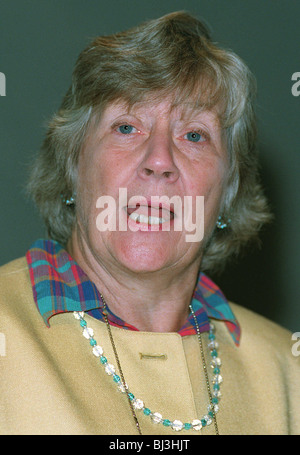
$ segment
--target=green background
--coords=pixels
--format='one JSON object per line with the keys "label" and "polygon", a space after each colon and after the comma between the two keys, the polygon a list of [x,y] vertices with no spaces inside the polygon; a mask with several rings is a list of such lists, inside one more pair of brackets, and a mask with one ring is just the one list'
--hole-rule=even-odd
{"label": "green background", "polygon": [[41,143],[47,120],[58,107],[62,97],[68,87],[73,66],[79,53],[94,36],[116,32],[128,28],[148,19],[155,18],[173,11],[185,10],[205,19],[211,30],[214,40],[240,55],[256,75],[258,84],[258,100],[257,107],[262,178],[275,215],[275,221],[262,235],[263,244],[260,250],[251,249],[238,262],[230,264],[221,276],[212,276],[230,299],[268,317],[293,331],[300,331],[300,296],[299,287],[300,255],[299,238],[300,216],[299,204],[300,196],[299,178],[300,166],[299,142],[300,138],[300,97],[294,97],[291,92],[293,72],[300,72],[300,0],[160,0],[110,0],[0,0],[0,71],[6,75],[6,96],[0,99],[0,265],[24,254],[34,239],[44,236],[44,228],[32,203],[26,199],[24,188],[28,172],[28,167]]}

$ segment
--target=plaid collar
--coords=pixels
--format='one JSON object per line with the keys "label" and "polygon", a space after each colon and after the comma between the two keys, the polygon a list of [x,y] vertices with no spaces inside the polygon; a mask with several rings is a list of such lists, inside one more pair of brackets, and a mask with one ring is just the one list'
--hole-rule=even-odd
{"label": "plaid collar", "polygon": [[[104,322],[102,310],[103,306],[99,291],[79,266],[61,245],[55,241],[42,239],[36,241],[26,253],[34,299],[38,310],[49,328],[49,319],[53,316],[63,312],[83,311]],[[201,332],[208,331],[210,318],[224,321],[236,345],[240,342],[240,327],[222,291],[204,273],[200,273],[191,303],[196,316]],[[178,332],[181,336],[185,336],[197,333],[193,317],[191,314],[185,323]],[[110,324],[130,330],[139,330],[117,317],[108,309]]]}

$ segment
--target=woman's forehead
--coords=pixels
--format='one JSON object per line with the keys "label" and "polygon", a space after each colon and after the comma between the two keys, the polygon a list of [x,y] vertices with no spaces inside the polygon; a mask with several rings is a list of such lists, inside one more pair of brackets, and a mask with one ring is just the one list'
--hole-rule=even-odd
{"label": "woman's forehead", "polygon": [[150,95],[134,103],[130,103],[123,99],[119,99],[108,104],[104,110],[102,115],[121,115],[126,114],[133,115],[147,115],[151,114],[158,115],[164,114],[165,115],[174,116],[178,119],[184,121],[203,116],[204,114],[218,123],[219,117],[219,107],[218,105],[211,107],[192,98],[187,99],[182,102],[178,103],[176,99],[171,97],[163,98],[165,97],[154,97]]}

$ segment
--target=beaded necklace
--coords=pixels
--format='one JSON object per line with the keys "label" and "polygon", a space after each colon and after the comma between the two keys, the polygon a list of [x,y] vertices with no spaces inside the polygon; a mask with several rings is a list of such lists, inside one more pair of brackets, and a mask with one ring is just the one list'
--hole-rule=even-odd
{"label": "beaded necklace", "polygon": [[171,427],[174,431],[189,430],[199,431],[215,422],[214,423],[216,435],[219,434],[216,415],[219,409],[219,401],[221,396],[220,385],[223,380],[220,371],[221,362],[217,352],[218,344],[215,339],[215,326],[209,321],[210,326],[208,335],[209,341],[208,346],[210,350],[211,361],[210,365],[213,371],[212,386],[212,391],[211,389],[203,347],[200,329],[195,314],[191,305],[189,307],[195,323],[198,341],[200,349],[201,357],[209,400],[207,412],[201,419],[195,419],[190,422],[185,423],[177,419],[173,420],[163,418],[161,414],[157,412],[153,412],[147,407],[141,399],[137,398],[130,390],[125,380],[124,376],[109,322],[107,316],[107,309],[106,302],[100,293],[103,303],[103,313],[111,344],[114,352],[119,374],[116,373],[116,369],[114,365],[108,362],[108,360],[104,355],[103,349],[94,338],[94,334],[93,329],[89,328],[86,321],[84,312],[74,312],[74,316],[80,323],[80,325],[83,329],[83,335],[90,343],[94,356],[100,359],[100,364],[104,369],[106,374],[111,376],[118,389],[127,396],[130,408],[138,433],[142,435],[140,425],[135,411],[141,412],[145,416],[150,417],[154,424],[161,424],[166,427]]}

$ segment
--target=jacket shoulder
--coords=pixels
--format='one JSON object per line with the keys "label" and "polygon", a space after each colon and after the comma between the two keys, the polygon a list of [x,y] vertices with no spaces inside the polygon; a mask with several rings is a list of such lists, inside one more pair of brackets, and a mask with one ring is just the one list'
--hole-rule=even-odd
{"label": "jacket shoulder", "polygon": [[6,304],[9,304],[10,307],[13,306],[28,296],[32,298],[32,290],[29,271],[28,265],[25,257],[23,257],[12,261],[0,267],[0,299],[1,307]]}
{"label": "jacket shoulder", "polygon": [[271,347],[279,352],[286,351],[286,349],[290,350],[291,342],[291,332],[287,329],[267,318],[251,310],[231,302],[230,305],[241,327],[241,336],[244,343],[249,343],[257,345],[255,346],[262,345],[266,350],[268,346]]}
{"label": "jacket shoulder", "polygon": [[27,262],[25,256],[20,258],[19,258],[12,261],[4,265],[0,266],[0,276],[1,278],[11,274],[20,273],[28,271],[28,267]]}

